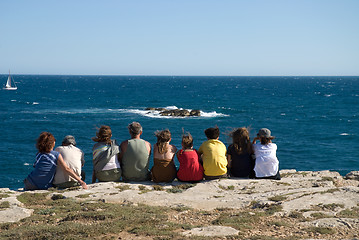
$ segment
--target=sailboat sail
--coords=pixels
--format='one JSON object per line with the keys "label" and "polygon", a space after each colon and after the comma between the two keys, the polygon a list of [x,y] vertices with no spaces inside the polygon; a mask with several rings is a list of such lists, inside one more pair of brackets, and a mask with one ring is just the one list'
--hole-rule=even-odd
{"label": "sailboat sail", "polygon": [[[8,90],[17,90],[17,87],[15,83],[12,79],[9,71],[9,75],[5,86],[3,89]],[[13,82],[13,86],[12,84]]]}

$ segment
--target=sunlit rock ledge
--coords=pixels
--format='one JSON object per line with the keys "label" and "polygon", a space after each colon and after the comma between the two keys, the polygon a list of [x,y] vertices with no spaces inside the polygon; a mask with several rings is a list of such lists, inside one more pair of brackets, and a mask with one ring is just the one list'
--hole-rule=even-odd
{"label": "sunlit rock ledge", "polygon": [[[352,219],[346,220],[336,218],[337,214],[345,209],[359,208],[359,171],[351,172],[344,177],[337,172],[325,171],[310,171],[280,170],[282,180],[265,180],[243,179],[236,178],[206,181],[195,184],[191,184],[175,181],[171,183],[161,184],[150,182],[112,182],[89,184],[89,190],[79,189],[59,190],[55,189],[31,191],[27,193],[38,193],[49,192],[48,198],[59,195],[66,198],[72,198],[82,201],[94,200],[109,203],[114,203],[134,205],[143,204],[155,206],[178,207],[185,207],[209,211],[222,208],[243,209],[260,209],[264,211],[273,207],[277,207],[276,216],[287,216],[295,212],[302,212],[304,217],[310,218],[314,213],[322,213],[333,217],[333,219],[312,223],[319,226],[348,224],[355,227],[359,227],[359,220]],[[17,196],[25,192],[20,189],[16,191],[5,188],[0,189],[1,202],[9,202],[8,207],[0,209],[0,222],[15,222],[31,215],[33,210],[25,208],[22,203],[17,200]]]}

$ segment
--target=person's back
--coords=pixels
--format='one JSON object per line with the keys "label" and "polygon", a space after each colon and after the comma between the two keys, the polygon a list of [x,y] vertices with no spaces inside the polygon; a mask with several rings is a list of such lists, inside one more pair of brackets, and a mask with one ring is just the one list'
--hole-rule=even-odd
{"label": "person's back", "polygon": [[[58,147],[54,150],[61,154],[63,158],[65,163],[79,176],[81,176],[81,168],[84,164],[84,155],[83,151],[76,147],[76,142],[73,136],[69,135],[64,138],[61,146]],[[53,184],[58,187],[63,188],[79,185],[76,180],[75,180],[66,172],[61,168],[57,168],[54,179]]]}
{"label": "person's back", "polygon": [[193,139],[190,133],[189,133],[182,135],[182,149],[176,153],[177,157],[180,164],[179,169],[177,173],[177,176],[178,180],[188,182],[195,182],[199,181],[203,179],[203,166],[200,164],[199,159],[198,152],[194,149],[193,148]]}
{"label": "person's back", "polygon": [[146,141],[141,139],[131,139],[127,141],[127,147],[126,151],[123,155],[121,162],[122,162],[122,174],[123,180],[130,181],[144,181],[149,180],[149,158],[150,156],[146,145]]}
{"label": "person's back", "polygon": [[[256,159],[255,161],[255,165],[254,169],[256,178],[264,178],[280,180],[279,167],[279,162],[276,155],[277,145],[271,141],[275,137],[272,137],[269,129],[261,128],[257,136],[253,141],[253,148]],[[256,143],[256,140],[260,140],[260,143]]]}
{"label": "person's back", "polygon": [[154,161],[154,165],[151,170],[151,174],[153,182],[171,182],[175,179],[176,175],[176,168],[174,162],[174,157],[177,150],[175,146],[170,144],[171,138],[171,132],[167,129],[165,130],[156,132],[157,142],[154,147],[154,155],[153,157]]}
{"label": "person's back", "polygon": [[202,155],[202,157],[205,179],[208,180],[228,177],[227,176],[227,167],[226,148],[224,144],[218,140],[219,136],[219,128],[210,128],[205,130],[206,135],[208,140],[203,143],[198,150],[198,153]]}
{"label": "person's back", "polygon": [[242,128],[238,128],[231,132],[232,144],[228,148],[227,153],[228,167],[230,176],[235,177],[239,177],[244,178],[253,177],[254,175],[253,169],[254,167],[253,151],[251,142],[250,141],[249,132],[247,128],[243,127]]}
{"label": "person's back", "polygon": [[151,151],[151,147],[150,143],[140,138],[142,131],[142,126],[137,122],[132,122],[128,127],[131,139],[122,142],[120,146],[121,150],[119,157],[121,163],[122,171],[122,176],[124,181],[145,181],[150,180],[149,167],[149,160]]}

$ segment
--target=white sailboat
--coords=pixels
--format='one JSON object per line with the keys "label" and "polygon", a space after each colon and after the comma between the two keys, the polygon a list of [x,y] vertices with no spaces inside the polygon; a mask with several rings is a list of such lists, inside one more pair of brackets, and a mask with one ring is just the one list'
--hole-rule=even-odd
{"label": "white sailboat", "polygon": [[10,70],[9,73],[9,74],[5,87],[3,87],[3,89],[8,90],[17,90],[17,87],[14,80],[12,80],[12,78],[10,74]]}

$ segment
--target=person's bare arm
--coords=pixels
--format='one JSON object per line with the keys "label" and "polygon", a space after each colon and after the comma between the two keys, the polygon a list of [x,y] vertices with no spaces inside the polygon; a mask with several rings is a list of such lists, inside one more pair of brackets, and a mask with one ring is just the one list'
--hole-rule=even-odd
{"label": "person's bare arm", "polygon": [[150,143],[146,141],[146,146],[149,153],[150,156],[151,154],[151,152],[152,148]]}
{"label": "person's bare arm", "polygon": [[81,180],[81,179],[72,169],[68,167],[66,163],[65,163],[61,154],[60,153],[58,159],[57,163],[63,170],[65,172],[75,179],[76,180],[81,184],[82,188],[87,189],[89,189],[88,188],[85,182]]}
{"label": "person's bare arm", "polygon": [[228,168],[232,167],[231,166],[231,155],[226,154],[228,155],[227,156]]}
{"label": "person's bare arm", "polygon": [[125,153],[127,149],[128,141],[126,140],[127,141],[123,141],[120,145],[120,154],[118,155],[118,159],[120,163],[122,163],[122,159],[124,155],[124,153]]}

